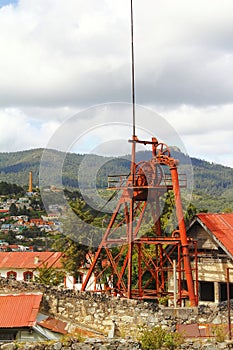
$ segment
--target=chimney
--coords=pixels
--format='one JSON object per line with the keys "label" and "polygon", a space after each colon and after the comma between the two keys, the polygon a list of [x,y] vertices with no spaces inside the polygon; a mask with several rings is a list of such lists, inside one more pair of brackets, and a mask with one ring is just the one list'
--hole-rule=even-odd
{"label": "chimney", "polygon": [[30,171],[29,174],[29,190],[27,191],[32,192],[33,191],[32,186],[32,171]]}
{"label": "chimney", "polygon": [[39,262],[39,256],[35,256],[34,259],[34,263],[36,266]]}

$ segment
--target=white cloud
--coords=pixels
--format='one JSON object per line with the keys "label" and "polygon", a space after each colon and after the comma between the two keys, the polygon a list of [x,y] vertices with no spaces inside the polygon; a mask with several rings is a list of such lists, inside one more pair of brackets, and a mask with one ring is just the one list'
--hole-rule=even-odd
{"label": "white cloud", "polygon": [[183,105],[175,109],[160,109],[159,111],[164,118],[174,127],[182,139],[187,149],[188,153],[192,156],[233,167],[233,160],[232,156],[233,152],[232,134],[233,126],[233,104],[228,105],[216,106],[198,108],[193,106]]}
{"label": "white cloud", "polygon": [[[41,105],[90,105],[94,103],[114,101],[130,101],[130,28],[129,7],[121,0],[116,3],[110,0],[99,3],[93,0],[82,1],[70,0],[68,3],[60,0],[20,0],[18,6],[4,7],[0,10],[0,41],[1,53],[0,62],[2,69],[0,75],[1,104]],[[233,91],[233,85],[226,80],[232,72],[231,38],[233,33],[233,3],[229,0],[211,2],[211,7],[208,0],[186,1],[159,1],[155,2],[151,0],[146,3],[135,1],[135,38],[137,93],[137,98],[140,103],[183,103],[206,104],[230,102]]]}
{"label": "white cloud", "polygon": [[[70,1],[68,5],[62,1],[35,1],[21,0],[18,7],[5,7],[0,10],[0,45],[2,53],[0,63],[2,68],[0,88],[1,94],[0,103],[5,104],[15,104],[62,105],[67,103],[76,105],[83,104],[88,104],[88,99],[97,101],[94,94],[104,97],[104,93],[98,93],[99,86],[103,84],[104,91],[109,90],[108,77],[112,80],[111,76],[113,71],[125,63],[126,50],[120,50],[121,46],[114,38],[119,40],[118,31],[119,27],[117,22],[113,27],[111,12],[109,18],[107,5],[99,9],[92,0],[85,3],[81,1]],[[124,33],[120,32],[123,39]]]}
{"label": "white cloud", "polygon": [[161,113],[177,130],[181,134],[188,137],[188,136],[193,135],[210,133],[214,131],[218,131],[220,133],[226,130],[228,131],[233,129],[233,103],[228,105],[215,106],[203,107],[196,107],[188,105],[182,105],[176,108],[164,108],[158,109],[158,113]]}
{"label": "white cloud", "polygon": [[0,150],[3,152],[8,152],[27,149],[32,148],[36,148],[45,147],[49,139],[53,134],[59,125],[56,121],[44,121],[43,123],[40,121],[32,120],[28,117],[21,111],[18,109],[9,108],[11,109],[0,109],[0,132],[1,136],[0,143]]}
{"label": "white cloud", "polygon": [[[76,0],[19,0],[17,6],[3,6],[0,10],[0,104],[1,130],[5,133],[0,143],[1,150],[13,150],[44,146],[61,122],[86,107],[101,103],[116,101],[131,102],[130,1],[120,0],[116,1]],[[232,128],[233,97],[233,51],[232,47],[233,25],[233,0],[175,0],[150,0],[146,1],[134,0],[136,97],[137,103],[153,106],[153,110],[160,111],[178,133],[184,140],[191,155],[233,165],[231,161],[232,143],[230,132]],[[215,137],[221,144],[224,154],[218,156],[220,147],[215,147]],[[100,131],[99,139],[103,140],[108,134]],[[85,119],[80,126],[85,129]],[[150,126],[145,119],[145,126]],[[7,123],[11,125],[7,130]],[[87,119],[92,117],[85,115]]]}

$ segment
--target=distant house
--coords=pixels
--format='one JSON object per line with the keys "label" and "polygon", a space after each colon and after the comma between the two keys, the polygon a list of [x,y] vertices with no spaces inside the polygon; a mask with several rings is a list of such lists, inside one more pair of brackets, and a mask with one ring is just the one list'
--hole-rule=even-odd
{"label": "distant house", "polygon": [[37,269],[44,266],[48,267],[53,267],[57,269],[62,270],[62,265],[61,261],[62,253],[60,252],[20,252],[16,251],[14,252],[0,252],[0,276],[10,279],[14,279],[28,282],[33,280],[38,273]]}
{"label": "distant house", "polygon": [[[63,252],[46,252],[14,251],[0,251],[0,276],[5,278],[28,282],[33,281],[38,274],[38,269],[45,266],[48,268],[52,267],[61,271],[63,270],[62,260]],[[64,278],[64,288],[70,289],[81,290],[83,280],[86,278],[87,270],[88,272],[87,265],[78,271],[75,276],[66,275]],[[96,287],[96,283],[94,275],[90,279],[90,281],[87,287],[88,290],[94,290]],[[11,245],[7,246],[11,248]]]}
{"label": "distant house", "polygon": [[[40,305],[42,298],[42,293],[30,294],[22,293],[20,294],[14,294],[0,295],[0,342],[7,342],[16,340],[19,342],[54,340],[59,340],[61,336],[67,333],[65,329],[65,323],[57,320],[56,322],[47,316],[39,314]],[[50,325],[57,325],[55,327]]]}
{"label": "distant house", "polygon": [[30,226],[36,226],[38,227],[49,226],[53,225],[53,222],[51,221],[44,221],[43,219],[31,218],[30,221]]}
{"label": "distant house", "polygon": [[1,230],[4,231],[8,231],[12,228],[12,224],[2,224],[1,226]]}
{"label": "distant house", "polygon": [[28,209],[30,206],[31,202],[29,198],[27,197],[23,197],[19,198],[17,202],[16,203],[16,204],[18,208],[19,209],[23,209],[25,207]]}
{"label": "distant house", "polygon": [[[211,213],[200,213],[194,217],[187,231],[187,236],[197,241],[198,257],[198,274],[199,296],[199,302],[213,302],[217,303],[227,299],[227,293],[226,274],[227,268],[233,268],[233,213],[225,213],[221,214]],[[233,270],[230,270],[230,295],[233,299]]]}
{"label": "distant house", "polygon": [[0,214],[8,214],[9,213],[9,209],[0,209]]}

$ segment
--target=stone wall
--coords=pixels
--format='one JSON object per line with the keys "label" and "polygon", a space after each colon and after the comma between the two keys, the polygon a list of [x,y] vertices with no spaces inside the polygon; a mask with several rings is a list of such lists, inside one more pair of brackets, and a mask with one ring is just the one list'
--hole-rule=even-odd
{"label": "stone wall", "polygon": [[8,281],[4,279],[0,279],[0,293],[35,292],[43,292],[43,298],[41,307],[41,311],[45,313],[56,317],[69,323],[69,331],[73,331],[76,326],[88,327],[105,335],[109,333],[115,324],[116,334],[120,336],[136,336],[138,331],[138,326],[144,324],[151,327],[161,323],[170,327],[175,327],[176,321],[183,323],[191,320],[195,321],[195,316],[197,316],[197,308],[175,309],[167,309],[161,308],[155,303],[113,297],[105,294],[97,294],[89,292],[83,292],[54,288],[48,286],[40,285],[33,283],[29,283],[14,281]]}
{"label": "stone wall", "polygon": [[[144,350],[139,342],[128,339],[129,340],[121,339],[88,339],[82,343],[79,343],[74,337],[69,340],[65,340],[57,342],[35,343],[37,344],[31,343],[32,344],[27,343],[19,344],[12,343],[4,344],[0,345],[0,350]],[[226,350],[233,349],[233,345],[231,341],[226,341],[219,343],[213,340],[188,340],[180,345],[179,349],[186,350]]]}
{"label": "stone wall", "polygon": [[0,278],[0,293],[35,292],[42,292],[44,296],[41,307],[41,311],[47,314],[68,322],[69,326],[69,331],[74,331],[76,327],[82,327],[102,333],[104,335],[108,335],[111,330],[115,328],[115,334],[120,337],[124,337],[129,336],[135,338],[138,332],[138,326],[143,324],[150,327],[158,325],[168,326],[170,330],[175,330],[177,323],[185,324],[196,323],[204,323],[227,324],[227,319],[226,304],[221,304],[221,306],[202,306],[194,308],[165,308],[154,303],[113,297],[103,294],[98,295],[90,292],[77,292],[70,290],[59,289],[33,283],[10,281]]}
{"label": "stone wall", "polygon": [[28,343],[24,344],[19,344],[11,343],[0,345],[0,350],[143,350],[139,342],[131,340],[115,339],[90,339],[80,343],[74,337],[73,339],[56,342],[31,344]]}

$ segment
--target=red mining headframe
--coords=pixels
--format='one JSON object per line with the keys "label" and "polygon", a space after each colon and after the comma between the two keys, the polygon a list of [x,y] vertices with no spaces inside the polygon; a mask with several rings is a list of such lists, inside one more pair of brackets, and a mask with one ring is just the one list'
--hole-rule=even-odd
{"label": "red mining headframe", "polygon": [[[197,249],[195,243],[187,238],[182,206],[177,168],[177,161],[171,157],[169,149],[165,144],[158,142],[156,138],[152,138],[152,141],[141,141],[136,137],[135,128],[135,90],[134,67],[134,42],[133,19],[133,0],[130,0],[131,7],[131,34],[132,84],[132,101],[133,123],[132,149],[131,168],[129,177],[118,175],[110,178],[109,184],[115,190],[120,190],[122,193],[120,198],[96,253],[82,287],[82,292],[90,286],[92,273],[95,277],[95,291],[101,291],[101,283],[107,272],[111,277],[108,281],[107,287],[113,294],[117,293],[127,298],[146,299],[157,299],[167,296],[174,299],[174,305],[181,302],[183,297],[188,298],[191,306],[197,305]],[[163,232],[161,221],[161,208],[165,194],[169,191],[173,191],[175,204],[177,223],[176,229],[167,237]],[[148,161],[135,163],[136,144],[152,145],[152,158]],[[194,287],[193,274],[195,272],[196,288]],[[196,252],[194,257],[189,255],[191,250]],[[173,279],[173,288],[170,284]]]}
{"label": "red mining headframe", "polygon": [[[189,306],[197,306],[197,288],[194,284],[193,273],[197,282],[197,271],[196,256],[191,256],[190,251],[196,251],[195,242],[187,238],[180,192],[180,187],[186,187],[186,178],[179,184],[177,165],[178,161],[171,157],[169,148],[163,143],[159,143],[155,137],[150,141],[141,141],[134,135],[130,141],[132,145],[132,158],[130,176],[120,175],[108,177],[111,188],[121,190],[121,196],[96,253],[82,287],[82,291],[86,290],[93,273],[95,276],[96,286],[100,286],[107,269],[110,278],[107,287],[113,294],[117,293],[127,298],[144,299],[157,299],[166,296],[181,305],[182,298],[189,299]],[[172,191],[174,196],[177,226],[169,236],[164,235],[161,225],[161,206],[167,191]],[[147,161],[143,161],[136,164],[135,159],[136,147],[138,143],[152,146],[152,158]],[[94,291],[102,291],[101,286]],[[173,280],[173,286],[168,287]]]}

